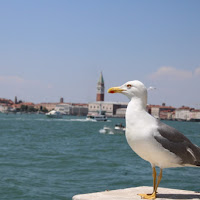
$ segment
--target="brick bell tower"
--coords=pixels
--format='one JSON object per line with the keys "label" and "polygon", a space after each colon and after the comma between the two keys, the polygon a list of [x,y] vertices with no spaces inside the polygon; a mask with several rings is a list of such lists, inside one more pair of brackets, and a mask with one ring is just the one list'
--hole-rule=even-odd
{"label": "brick bell tower", "polygon": [[104,101],[104,93],[105,89],[104,85],[104,81],[103,77],[102,72],[101,72],[99,80],[97,84],[97,90],[96,101]]}

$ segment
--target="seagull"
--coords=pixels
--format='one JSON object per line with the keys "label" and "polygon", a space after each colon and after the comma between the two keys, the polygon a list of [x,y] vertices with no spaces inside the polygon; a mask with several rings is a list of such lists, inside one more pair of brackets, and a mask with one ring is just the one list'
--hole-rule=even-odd
{"label": "seagull", "polygon": [[[147,89],[143,83],[137,80],[133,80],[126,83],[119,87],[113,87],[108,90],[108,93],[121,93],[127,96],[130,100],[127,107],[126,114],[126,138],[129,145],[135,153],[145,160],[151,164],[153,173],[153,192],[150,194],[138,194],[141,198],[146,199],[155,199],[157,194],[157,190],[160,182],[162,178],[162,172],[164,168],[181,167],[200,167],[200,148],[192,143],[191,141],[176,129],[161,122],[155,118],[146,111],[147,101]],[[160,167],[160,172],[157,178],[157,176],[155,167]]]}

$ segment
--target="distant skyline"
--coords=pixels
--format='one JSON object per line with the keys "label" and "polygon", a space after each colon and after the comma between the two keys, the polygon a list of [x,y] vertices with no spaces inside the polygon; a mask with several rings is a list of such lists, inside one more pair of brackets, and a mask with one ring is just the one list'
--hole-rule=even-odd
{"label": "distant skyline", "polygon": [[[157,89],[149,91],[149,104],[160,104],[164,102],[168,105],[179,107],[183,105],[200,108],[200,22],[200,0],[169,0],[165,1],[153,0],[149,1],[141,0],[113,0],[109,1],[103,0],[95,0],[75,1],[59,0],[27,1],[23,0],[17,1],[12,0],[0,2],[0,89],[0,98],[6,98],[14,100],[15,95],[20,99],[36,103],[43,102],[58,102],[61,96],[65,102],[77,102],[84,103],[96,101],[96,92],[97,82],[102,71],[105,83],[105,92],[112,86],[119,86],[130,80],[140,80],[148,87],[152,86]],[[124,95],[112,95],[106,93],[104,101],[129,101]]]}

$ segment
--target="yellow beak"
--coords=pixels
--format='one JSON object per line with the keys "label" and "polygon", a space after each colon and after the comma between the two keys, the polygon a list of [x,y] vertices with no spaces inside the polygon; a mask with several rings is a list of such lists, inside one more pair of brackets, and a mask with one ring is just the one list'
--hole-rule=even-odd
{"label": "yellow beak", "polygon": [[120,92],[125,91],[119,87],[113,87],[107,90],[109,91],[106,92],[111,93],[122,93]]}

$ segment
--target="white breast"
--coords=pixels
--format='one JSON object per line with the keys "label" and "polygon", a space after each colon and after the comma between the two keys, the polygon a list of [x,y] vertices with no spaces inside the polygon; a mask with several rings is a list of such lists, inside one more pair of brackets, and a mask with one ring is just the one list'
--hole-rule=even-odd
{"label": "white breast", "polygon": [[155,140],[154,137],[155,134],[158,134],[157,129],[157,125],[156,120],[152,116],[145,112],[137,112],[139,113],[135,113],[135,117],[132,116],[131,118],[127,116],[130,113],[127,113],[126,118],[126,138],[129,145],[135,153],[139,155],[140,157],[149,162],[154,166],[158,166],[162,168],[175,167],[181,166],[180,165],[180,159],[174,154],[162,147],[162,145]]}

